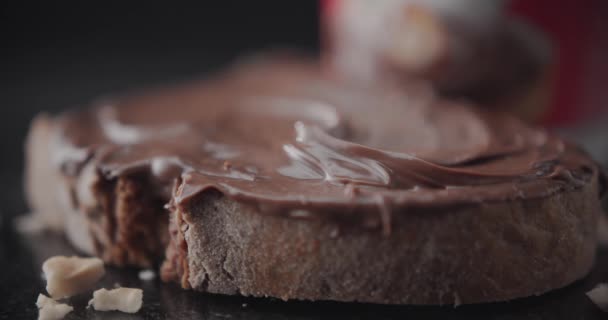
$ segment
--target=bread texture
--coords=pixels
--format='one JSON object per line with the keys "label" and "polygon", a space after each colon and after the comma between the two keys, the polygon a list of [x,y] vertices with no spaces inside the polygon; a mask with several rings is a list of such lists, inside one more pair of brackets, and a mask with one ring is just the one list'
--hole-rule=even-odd
{"label": "bread texture", "polygon": [[216,192],[207,192],[186,205],[173,209],[171,221],[172,237],[162,275],[164,280],[178,280],[183,287],[205,292],[262,297],[275,297],[283,299],[353,301],[385,304],[452,305],[501,301],[541,294],[567,285],[585,276],[593,264],[596,245],[595,225],[599,214],[597,180],[578,190],[561,192],[549,197],[464,206],[446,211],[411,210],[394,213],[393,232],[388,237],[377,230],[348,227],[326,221],[295,219],[261,214],[253,208],[238,203]]}

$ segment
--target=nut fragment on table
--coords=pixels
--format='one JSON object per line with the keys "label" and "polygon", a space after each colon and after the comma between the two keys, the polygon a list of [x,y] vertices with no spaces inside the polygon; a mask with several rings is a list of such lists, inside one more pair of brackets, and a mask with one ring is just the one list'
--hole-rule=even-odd
{"label": "nut fragment on table", "polygon": [[96,283],[102,278],[105,273],[104,265],[102,260],[98,258],[83,258],[75,256],[70,257],[60,256],[55,256],[46,260],[43,264],[42,269],[47,281],[46,289],[53,299],[58,299],[70,297],[76,294],[84,292],[93,288]]}
{"label": "nut fragment on table", "polygon": [[141,270],[138,274],[139,279],[143,281],[149,281],[153,280],[156,276],[156,274],[153,270],[147,269],[145,270]]}
{"label": "nut fragment on table", "polygon": [[37,299],[36,304],[39,310],[39,315],[38,320],[56,320],[63,319],[69,312],[73,311],[73,307],[66,304],[60,303],[40,293]]}
{"label": "nut fragment on table", "polygon": [[118,288],[110,290],[103,288],[95,291],[93,294],[93,298],[89,302],[89,306],[93,306],[94,309],[98,311],[119,311],[127,313],[135,313],[141,309],[143,297],[143,292],[141,289],[131,288]]}
{"label": "nut fragment on table", "polygon": [[595,304],[602,310],[605,312],[608,312],[608,284],[604,283],[600,283],[593,289],[586,293],[586,294],[592,301]]}

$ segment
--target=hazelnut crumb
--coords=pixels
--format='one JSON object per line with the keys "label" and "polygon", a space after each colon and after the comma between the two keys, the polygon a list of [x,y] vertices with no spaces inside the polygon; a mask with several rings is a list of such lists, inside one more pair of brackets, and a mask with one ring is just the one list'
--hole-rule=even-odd
{"label": "hazelnut crumb", "polygon": [[142,289],[130,288],[118,288],[110,290],[103,288],[95,291],[93,294],[93,299],[90,300],[88,304],[98,311],[119,311],[127,313],[135,313],[139,311],[142,305],[143,293]]}
{"label": "hazelnut crumb", "polygon": [[43,272],[47,282],[46,290],[53,299],[58,299],[70,297],[74,295],[91,289],[102,278],[105,273],[104,265],[102,260],[98,258],[82,258],[74,256],[70,257],[60,256],[55,256],[46,260],[42,266]]}
{"label": "hazelnut crumb", "polygon": [[66,304],[62,304],[48,297],[43,294],[39,294],[37,299],[36,304],[39,310],[39,320],[56,320],[63,319],[69,312],[73,311],[73,307]]}
{"label": "hazelnut crumb", "polygon": [[587,292],[586,294],[591,300],[595,304],[602,310],[605,312],[608,312],[608,284],[604,283],[600,283],[593,289]]}

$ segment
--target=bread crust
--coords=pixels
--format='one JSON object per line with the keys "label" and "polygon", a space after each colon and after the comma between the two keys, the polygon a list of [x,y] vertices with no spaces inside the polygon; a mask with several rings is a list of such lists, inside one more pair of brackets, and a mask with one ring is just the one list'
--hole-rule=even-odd
{"label": "bread crust", "polygon": [[567,285],[585,276],[592,266],[596,248],[596,222],[600,211],[596,177],[581,189],[563,191],[547,197],[478,204],[442,210],[413,210],[393,213],[393,232],[388,236],[377,230],[371,230],[320,220],[296,219],[264,214],[215,192],[204,193],[186,204],[175,208],[171,222],[173,230],[178,230],[169,247],[181,248],[181,254],[168,255],[163,274],[164,280],[179,280],[183,287],[213,293],[262,297],[275,297],[280,299],[353,301],[384,304],[453,305],[501,301],[541,294]]}

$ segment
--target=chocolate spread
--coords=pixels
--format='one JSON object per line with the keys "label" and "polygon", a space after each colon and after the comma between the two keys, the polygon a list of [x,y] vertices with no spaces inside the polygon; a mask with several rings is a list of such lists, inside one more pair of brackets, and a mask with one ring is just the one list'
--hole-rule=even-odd
{"label": "chocolate spread", "polygon": [[65,114],[60,118],[61,128],[54,140],[56,151],[53,158],[66,175],[76,175],[85,162],[94,162],[107,179],[135,172],[146,172],[169,193],[176,180],[178,184],[172,202],[179,205],[207,190],[216,190],[237,201],[255,206],[261,213],[277,213],[297,217],[327,212],[343,215],[396,212],[401,208],[429,208],[547,196],[566,189],[579,187],[598,175],[598,168],[583,151],[542,130],[529,127],[515,118],[478,109],[463,102],[441,100],[423,83],[411,83],[408,88],[384,86],[362,88],[333,81],[312,63],[275,62],[241,67],[220,76],[198,83],[100,103],[87,111]]}

